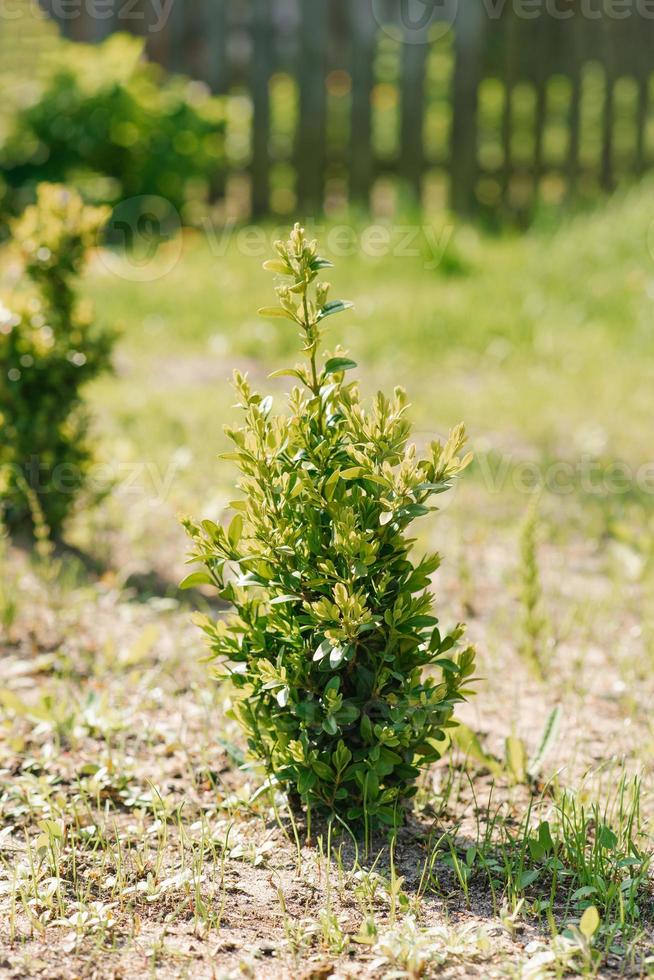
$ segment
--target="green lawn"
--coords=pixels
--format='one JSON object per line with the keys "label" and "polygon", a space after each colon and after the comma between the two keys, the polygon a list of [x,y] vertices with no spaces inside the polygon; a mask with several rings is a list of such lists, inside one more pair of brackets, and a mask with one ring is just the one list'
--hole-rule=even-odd
{"label": "green lawn", "polygon": [[[534,231],[524,237],[490,238],[461,225],[388,225],[386,245],[378,228],[334,226],[322,230],[323,251],[343,252],[332,274],[335,295],[354,300],[355,311],[333,321],[332,344],[342,343],[359,364],[365,389],[400,384],[409,390],[416,425],[422,434],[441,432],[451,423],[464,419],[479,459],[506,453],[512,462],[563,460],[576,466],[582,456],[624,461],[633,475],[649,459],[650,390],[654,334],[651,327],[654,290],[651,220],[654,185],[648,183],[594,213],[566,220],[555,231]],[[266,373],[294,358],[297,339],[292,326],[258,318],[256,308],[270,302],[272,281],[261,265],[278,230],[266,226],[258,229],[188,233],[174,268],[151,283],[124,281],[97,259],[87,285],[102,319],[123,324],[118,376],[97,386],[94,393],[107,432],[129,437],[136,453],[156,453],[160,458],[181,445],[190,447],[203,474],[222,444],[221,425],[229,416],[229,391],[225,383],[235,365],[249,369],[259,385],[275,392],[281,383],[266,381]],[[162,268],[172,263],[160,252]]]}

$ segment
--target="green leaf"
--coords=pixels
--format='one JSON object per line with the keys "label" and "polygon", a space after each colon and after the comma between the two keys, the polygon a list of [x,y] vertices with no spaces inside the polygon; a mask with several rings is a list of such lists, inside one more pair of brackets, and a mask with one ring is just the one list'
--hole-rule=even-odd
{"label": "green leaf", "polygon": [[301,596],[290,594],[285,594],[276,597],[270,600],[270,605],[274,605],[301,600]]}
{"label": "green leaf", "polygon": [[264,261],[263,268],[268,271],[270,271],[284,275],[291,275],[292,273],[287,263],[280,259],[272,259]]}
{"label": "green leaf", "polygon": [[536,881],[540,873],[540,869],[533,869],[523,872],[519,875],[517,885],[519,890],[524,890]]}
{"label": "green leaf", "polygon": [[208,519],[204,519],[201,523],[202,528],[206,534],[215,539],[220,539],[222,534],[222,529],[214,522]]}
{"label": "green leaf", "polygon": [[415,616],[405,621],[403,625],[411,627],[413,629],[420,629],[431,626],[432,626],[439,621],[435,617],[427,615],[418,615],[420,616]]}
{"label": "green leaf", "polygon": [[542,821],[539,826],[538,831],[538,840],[545,853],[551,853],[554,849],[554,844],[551,833],[550,825],[548,821]]}
{"label": "green leaf", "polygon": [[333,716],[329,715],[324,719],[322,727],[326,733],[332,735],[336,735],[338,731],[337,722]]}
{"label": "green leaf", "polygon": [[296,377],[299,381],[305,381],[304,376],[301,370],[296,368],[283,368],[272,372],[268,376],[269,379],[273,379],[286,376]]}
{"label": "green leaf", "polygon": [[327,655],[331,653],[332,648],[331,644],[329,640],[323,640],[314,653],[313,658],[312,658],[314,662],[318,662],[324,659]]}
{"label": "green leaf", "polygon": [[338,743],[336,750],[332,755],[332,763],[338,772],[343,772],[349,764],[352,758],[352,753],[346,746],[342,739]]}
{"label": "green leaf", "polygon": [[276,695],[276,699],[280,707],[284,707],[288,704],[289,696],[289,689],[286,685],[278,691]]}
{"label": "green leaf", "polygon": [[525,782],[527,773],[526,771],[527,761],[525,745],[522,739],[515,736],[508,736],[505,741],[505,758],[508,771],[515,783],[521,783]]}
{"label": "green leaf", "polygon": [[280,307],[262,307],[257,311],[260,316],[274,318],[284,318],[292,321],[293,322],[297,322],[294,316],[293,316],[287,311]]}
{"label": "green leaf", "polygon": [[364,792],[368,801],[375,801],[379,795],[379,781],[375,771],[369,770],[366,774],[364,782]]}
{"label": "green leaf", "polygon": [[353,307],[353,305],[350,301],[340,300],[335,300],[327,303],[319,312],[317,319],[319,321],[331,315],[344,311]]}
{"label": "green leaf", "polygon": [[584,912],[579,923],[579,930],[586,939],[590,940],[598,929],[600,924],[600,917],[596,906],[589,906]]}
{"label": "green leaf", "polygon": [[363,478],[374,483],[381,486],[387,490],[391,484],[389,480],[378,474],[371,472],[364,472]]}
{"label": "green leaf", "polygon": [[591,895],[597,892],[597,888],[593,886],[582,886],[574,892],[571,896],[572,901],[576,902],[584,898],[587,898]]}
{"label": "green leaf", "polygon": [[330,766],[320,760],[313,761],[313,769],[321,779],[332,781],[334,780],[334,773]]}
{"label": "green leaf", "polygon": [[315,784],[318,778],[316,773],[311,770],[305,770],[300,773],[298,780],[298,791],[302,794],[307,793]]}
{"label": "green leaf", "polygon": [[373,737],[373,728],[369,716],[364,714],[361,719],[360,728],[361,738],[367,743],[371,742]]}
{"label": "green leaf", "polygon": [[608,850],[614,850],[618,842],[618,837],[608,825],[602,823],[598,830],[597,838],[599,846]]}
{"label": "green leaf", "polygon": [[484,752],[477,736],[468,726],[459,723],[452,731],[452,738],[467,756],[477,762],[482,764],[488,771],[497,776],[501,775],[502,771],[502,767],[498,760]]}
{"label": "green leaf", "polygon": [[377,808],[376,813],[377,817],[385,824],[389,826],[395,826],[398,819],[401,819],[401,814],[398,814],[389,807],[382,806]]}
{"label": "green leaf", "polygon": [[359,710],[354,704],[346,703],[335,713],[335,717],[340,725],[347,725],[351,724],[359,718]]}
{"label": "green leaf", "polygon": [[337,468],[329,477],[324,484],[323,494],[327,500],[332,500],[336,487],[340,478],[340,472]]}
{"label": "green leaf", "polygon": [[326,268],[333,268],[333,263],[329,260],[322,257],[316,256],[310,264],[311,269],[315,271],[320,270]]}
{"label": "green leaf", "polygon": [[324,371],[328,374],[333,373],[343,372],[357,367],[357,363],[345,357],[335,357],[328,359],[324,367]]}
{"label": "green leaf", "polygon": [[294,714],[298,717],[310,723],[314,723],[317,722],[320,712],[319,706],[313,702],[307,701],[294,705],[293,708]]}
{"label": "green leaf", "polygon": [[178,588],[184,590],[194,588],[201,585],[213,585],[215,584],[209,574],[205,572],[195,572],[186,576],[179,584]]}
{"label": "green leaf", "polygon": [[538,747],[536,751],[529,761],[527,771],[530,776],[534,777],[540,772],[543,762],[554,746],[558,738],[561,713],[561,708],[558,704],[550,713],[545,724]]}
{"label": "green leaf", "polygon": [[241,539],[243,528],[243,518],[241,513],[237,513],[232,520],[227,531],[227,536],[231,545],[235,548]]}

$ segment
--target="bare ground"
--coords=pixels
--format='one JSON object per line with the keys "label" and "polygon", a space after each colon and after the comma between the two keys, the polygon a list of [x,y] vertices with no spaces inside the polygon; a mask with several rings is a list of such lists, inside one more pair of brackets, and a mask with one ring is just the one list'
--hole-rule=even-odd
{"label": "bare ground", "polygon": [[[454,561],[439,573],[437,599],[451,618],[465,618],[480,649],[481,681],[478,695],[460,717],[479,734],[485,751],[501,759],[506,736],[517,733],[532,752],[552,706],[562,705],[562,727],[554,754],[532,787],[484,771],[484,765],[456,753],[427,774],[414,813],[398,838],[392,872],[387,839],[373,840],[369,855],[356,854],[348,835],[334,836],[328,860],[326,827],[293,826],[283,802],[263,796],[250,803],[261,777],[240,767],[240,736],[226,716],[230,695],[208,680],[201,641],[178,597],[148,596],[117,584],[112,573],[73,580],[60,561],[48,575],[37,574],[23,551],[10,550],[5,563],[17,592],[17,616],[1,640],[0,727],[0,977],[38,977],[235,977],[550,976],[533,966],[537,941],[548,942],[548,923],[523,909],[520,915],[492,900],[486,880],[472,876],[467,897],[450,866],[437,863],[436,879],[425,884],[425,867],[438,841],[451,838],[462,851],[474,844],[488,816],[489,795],[517,825],[531,796],[543,805],[543,787],[549,778],[573,787],[615,785],[622,771],[643,773],[645,790],[651,775],[651,648],[642,612],[647,605],[647,581],[633,579],[616,592],[609,547],[578,537],[563,550],[547,545],[542,554],[553,666],[545,685],[535,680],[518,655],[516,640],[515,557],[507,543],[508,532],[499,528],[465,544],[466,567]],[[626,954],[606,953],[599,974],[641,974],[653,938],[651,920],[646,915],[636,966]],[[417,939],[406,956],[398,952],[415,919],[420,930],[441,930],[423,955]],[[455,554],[459,530],[445,514],[443,532]],[[365,942],[365,920],[374,919],[378,940]]]}

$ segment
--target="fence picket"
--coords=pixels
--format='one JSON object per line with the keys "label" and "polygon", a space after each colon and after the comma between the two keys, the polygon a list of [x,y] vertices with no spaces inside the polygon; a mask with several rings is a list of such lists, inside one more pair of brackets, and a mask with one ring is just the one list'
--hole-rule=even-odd
{"label": "fence picket", "polygon": [[506,206],[509,196],[511,179],[513,171],[512,161],[513,109],[513,92],[516,79],[516,56],[520,23],[511,5],[508,10],[506,16],[506,48],[504,72],[504,101],[502,114],[501,131],[502,154],[503,158],[501,181],[501,198],[503,206]]}
{"label": "fence picket", "polygon": [[351,73],[352,95],[350,124],[349,185],[350,197],[353,202],[367,206],[373,180],[372,119],[372,93],[374,82],[374,57],[377,25],[372,15],[371,6],[367,3],[355,3],[349,5],[349,18],[351,37]]}
{"label": "fence picket", "polygon": [[579,171],[580,135],[581,125],[581,98],[582,32],[583,28],[580,18],[576,16],[572,29],[568,72],[571,84],[569,111],[569,123],[568,144],[566,165],[567,177],[567,194],[568,200],[572,200],[576,196]]}
{"label": "fence picket", "polygon": [[401,73],[401,126],[399,172],[416,203],[420,201],[424,159],[423,137],[425,102],[425,73],[427,56],[429,49],[427,31],[426,27],[419,32],[411,30],[409,39],[403,45]]}
{"label": "fence picket", "polygon": [[540,192],[540,183],[543,172],[543,146],[544,132],[547,109],[547,76],[544,66],[540,66],[536,85],[536,98],[534,116],[534,146],[533,169],[533,200],[537,202]]}
{"label": "fence picket", "polygon": [[206,37],[204,61],[204,77],[213,92],[222,93],[227,90],[227,75],[228,71],[227,56],[227,7],[226,0],[206,0],[206,12],[205,16],[206,30]]}
{"label": "fence picket", "polygon": [[328,19],[328,0],[301,0],[300,53],[298,72],[299,94],[299,118],[296,145],[297,196],[299,208],[306,215],[316,214],[322,209],[324,194],[325,164],[325,138],[326,108],[325,71]]}
{"label": "fence picket", "polygon": [[253,104],[252,145],[252,191],[251,198],[253,215],[258,217],[268,212],[270,191],[269,180],[269,161],[270,101],[269,88],[272,60],[272,25],[269,0],[252,0],[252,58],[251,85]]}
{"label": "fence picket", "polygon": [[640,32],[636,41],[638,53],[636,69],[637,93],[636,115],[635,119],[636,135],[634,159],[634,171],[637,176],[641,176],[645,171],[647,166],[646,149],[646,132],[649,110],[649,75],[651,67],[649,60],[649,39]]}
{"label": "fence picket", "polygon": [[602,142],[600,172],[600,184],[605,191],[609,192],[614,188],[613,158],[614,100],[614,79],[611,71],[607,68],[605,79],[604,101],[602,117]]}
{"label": "fence picket", "polygon": [[604,20],[601,23],[601,39],[604,57],[605,82],[602,118],[602,139],[600,165],[600,186],[609,193],[614,187],[613,160],[614,104],[614,86],[615,82],[614,61],[614,52],[609,30],[608,21]]}
{"label": "fence picket", "polygon": [[459,8],[456,21],[455,42],[455,65],[452,92],[453,117],[452,122],[450,165],[451,181],[450,198],[453,209],[458,213],[469,214],[474,208],[474,194],[477,171],[477,116],[478,88],[481,75],[481,65],[485,32],[485,20],[481,5],[471,2]]}

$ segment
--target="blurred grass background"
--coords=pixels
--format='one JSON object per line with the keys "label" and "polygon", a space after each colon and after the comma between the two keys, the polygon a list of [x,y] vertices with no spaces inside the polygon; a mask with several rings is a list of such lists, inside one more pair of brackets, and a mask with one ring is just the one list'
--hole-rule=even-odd
{"label": "blurred grass background", "polygon": [[[573,493],[554,496],[557,509],[579,499],[600,504],[604,517],[633,500],[648,502],[632,476],[649,458],[652,335],[654,182],[648,179],[587,210],[541,210],[528,233],[490,232],[451,216],[427,188],[425,213],[404,209],[382,179],[373,198],[372,219],[342,209],[337,196],[328,199],[328,217],[307,229],[320,235],[323,251],[334,259],[335,294],[354,301],[355,311],[332,322],[331,342],[344,344],[359,363],[367,390],[400,382],[409,390],[419,439],[440,433],[459,418],[467,421],[477,458],[470,481],[501,513],[509,496],[513,510],[522,503],[510,475],[489,491],[489,471],[535,462],[544,467],[556,459],[576,465],[583,456],[607,466],[617,460],[631,467],[624,492],[586,493],[576,480]],[[95,254],[85,285],[101,320],[122,326],[115,376],[95,383],[91,392],[105,459],[153,460],[162,473],[176,459],[170,510],[198,510],[204,497],[225,499],[233,475],[214,461],[223,444],[222,423],[231,416],[231,397],[226,382],[234,366],[248,369],[259,386],[279,391],[280,383],[265,380],[269,371],[295,356],[294,329],[258,318],[255,309],[269,301],[273,282],[260,266],[288,220],[250,225],[237,221],[240,191],[237,183],[226,207],[204,213],[195,228],[162,246],[153,262],[152,281],[136,281],[130,256]],[[25,5],[29,16],[5,20],[0,41],[0,76],[5,114],[33,98],[54,50],[76,50],[33,5]],[[375,152],[392,156],[397,150],[399,42],[382,36],[378,54],[373,121]],[[436,143],[449,126],[447,102],[437,96],[452,74],[447,39],[434,45],[426,71],[432,99],[426,119],[426,136]],[[297,96],[293,79],[280,73],[271,80],[273,156],[290,153]],[[480,156],[497,165],[497,134],[503,99],[501,83],[487,78],[480,91]],[[233,91],[227,99],[227,154],[248,163],[250,108],[245,91]],[[550,115],[544,138],[553,153],[565,143],[566,79],[553,78]],[[283,214],[293,209],[293,171],[282,163],[273,173],[272,204]],[[349,97],[344,78],[334,75],[327,82],[330,125],[336,126]],[[593,94],[591,65],[584,114],[589,148],[597,149],[601,122]],[[518,86],[516,108],[529,95]],[[616,147],[627,136],[618,126]],[[371,232],[370,220],[385,230]]]}
{"label": "blurred grass background", "polygon": [[[334,321],[328,340],[344,345],[359,364],[367,391],[400,383],[408,389],[419,439],[435,436],[460,419],[465,419],[478,460],[469,477],[471,500],[500,515],[526,506],[523,492],[510,475],[526,463],[537,462],[544,472],[550,463],[562,460],[574,467],[584,458],[606,468],[618,461],[630,467],[623,491],[585,491],[578,476],[551,499],[560,513],[583,500],[590,520],[599,508],[616,514],[633,501],[648,502],[635,474],[650,458],[654,262],[650,249],[653,186],[647,182],[593,213],[571,217],[556,230],[534,229],[524,236],[491,237],[467,225],[427,226],[416,221],[412,228],[414,255],[397,255],[401,232],[390,223],[386,254],[375,258],[364,253],[367,226],[323,226],[323,252],[329,252],[330,237],[353,253],[335,260],[334,295],[354,301],[355,311]],[[96,383],[92,393],[107,446],[117,441],[130,456],[155,460],[162,469],[180,452],[186,461],[171,490],[177,508],[195,510],[221,487],[227,500],[231,474],[214,456],[223,446],[222,423],[233,416],[227,380],[234,366],[248,370],[259,388],[280,392],[282,383],[265,379],[268,372],[295,359],[298,342],[292,325],[258,318],[255,309],[269,301],[274,282],[260,266],[279,228],[262,225],[254,241],[237,228],[218,237],[188,231],[176,266],[149,285],[120,279],[96,257],[86,285],[101,317],[123,325],[116,376]],[[448,239],[444,258],[435,266],[425,242]]]}

